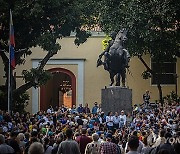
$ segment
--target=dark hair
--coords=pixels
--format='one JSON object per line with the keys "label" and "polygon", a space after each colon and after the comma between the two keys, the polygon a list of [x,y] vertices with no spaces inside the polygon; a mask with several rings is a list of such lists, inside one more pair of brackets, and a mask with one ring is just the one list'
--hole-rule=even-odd
{"label": "dark hair", "polygon": [[109,116],[111,112],[110,110],[107,115]]}
{"label": "dark hair", "polygon": [[86,134],[87,133],[87,129],[86,128],[82,128],[82,134]]}
{"label": "dark hair", "polygon": [[50,141],[48,137],[45,137],[44,139],[44,143],[46,146],[49,142]]}
{"label": "dark hair", "polygon": [[131,136],[129,139],[128,144],[129,148],[134,151],[136,151],[139,145],[139,140],[137,136]]}
{"label": "dark hair", "polygon": [[137,137],[137,131],[134,131],[133,130],[132,135]]}
{"label": "dark hair", "polygon": [[160,137],[165,137],[166,129],[165,131],[164,129],[160,131]]}
{"label": "dark hair", "polygon": [[171,138],[172,137],[171,133],[167,132],[166,134],[165,132],[165,138],[168,139],[166,138]]}
{"label": "dark hair", "polygon": [[166,149],[160,149],[157,154],[170,154],[170,151]]}
{"label": "dark hair", "polygon": [[11,138],[12,137],[16,137],[17,136],[17,132],[13,131],[10,133]]}
{"label": "dark hair", "polygon": [[147,136],[145,136],[143,142],[146,146],[148,145],[147,138]]}
{"label": "dark hair", "polygon": [[67,129],[66,132],[66,136],[67,138],[71,138],[73,136],[73,132],[72,129]]}
{"label": "dark hair", "polygon": [[36,131],[32,131],[31,133],[31,137],[37,137],[38,136],[38,132]]}

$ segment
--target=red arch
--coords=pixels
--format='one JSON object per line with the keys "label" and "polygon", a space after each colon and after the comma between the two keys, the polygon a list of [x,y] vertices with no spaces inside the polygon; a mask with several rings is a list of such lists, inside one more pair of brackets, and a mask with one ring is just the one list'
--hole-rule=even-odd
{"label": "red arch", "polygon": [[[52,68],[48,70],[48,71],[52,73],[54,72],[58,72],[56,71],[63,73],[64,73],[70,76],[72,81],[72,105],[75,105],[76,103],[76,78],[74,74],[70,71],[66,69],[62,68]],[[40,110],[46,110],[46,104],[44,104],[45,100],[44,102],[45,88],[46,87],[42,86],[40,88]]]}

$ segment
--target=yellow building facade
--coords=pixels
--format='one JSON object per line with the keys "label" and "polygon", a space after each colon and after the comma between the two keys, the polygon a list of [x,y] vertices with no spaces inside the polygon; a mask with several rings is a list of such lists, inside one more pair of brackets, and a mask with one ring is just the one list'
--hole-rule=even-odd
{"label": "yellow building facade", "polygon": [[[77,106],[80,104],[84,104],[88,103],[91,108],[96,100],[99,103],[101,103],[101,89],[109,85],[110,82],[109,73],[102,68],[104,67],[96,67],[96,63],[99,55],[102,51],[102,45],[101,43],[105,36],[96,34],[96,35],[91,37],[83,44],[78,47],[74,44],[74,36],[70,37],[64,38],[59,41],[61,45],[61,49],[55,56],[50,59],[45,67],[46,70],[55,70],[53,73],[61,73],[61,70],[68,72],[73,76],[73,81],[71,81],[71,85],[74,84],[74,88],[72,94],[75,100],[74,104]],[[153,102],[158,99],[158,90],[156,86],[151,84],[151,79],[144,80],[141,75],[144,70],[146,70],[144,66],[141,62],[137,57],[132,57],[130,61],[130,65],[129,72],[127,72],[126,86],[132,90],[133,104],[137,104],[142,103],[142,96],[145,91],[150,90],[151,100]],[[53,81],[49,81],[44,88],[42,97],[42,91],[40,87],[36,89],[32,88],[28,90],[30,97],[29,105],[27,107],[27,111],[34,113],[41,109],[44,104],[47,104],[45,109],[54,101],[50,95],[58,94],[56,98],[62,95],[54,90],[62,86],[62,82],[59,81],[62,80],[61,75],[65,80],[69,77],[62,74],[58,74]],[[46,55],[46,51],[43,51],[41,48],[37,47],[32,49],[32,54],[26,58],[26,64],[16,67],[15,71],[17,76],[21,76],[22,69],[29,69],[37,67],[40,60]],[[173,90],[175,91],[176,87],[174,83],[173,85],[162,85],[163,95],[164,96]],[[0,67],[0,84],[5,83],[3,67]],[[176,72],[179,77],[180,75],[180,59],[177,60],[176,67]],[[17,87],[23,84],[24,82],[22,78],[17,78]],[[150,66],[151,60],[148,55],[143,57],[146,62]],[[177,80],[178,95],[180,95],[179,89],[180,85]],[[0,66],[3,66],[1,58],[0,60]],[[46,103],[41,104],[42,100]],[[53,82],[52,84],[49,82]],[[62,104],[62,102],[58,104]]]}

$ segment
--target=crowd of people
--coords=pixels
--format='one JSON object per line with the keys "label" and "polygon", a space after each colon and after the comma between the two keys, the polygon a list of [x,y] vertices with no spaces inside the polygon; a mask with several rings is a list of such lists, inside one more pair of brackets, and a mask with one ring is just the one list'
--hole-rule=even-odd
{"label": "crowd of people", "polygon": [[[122,110],[121,113],[115,112],[104,113],[100,105],[96,101],[92,109],[89,108],[87,103],[84,107],[81,103],[77,108],[74,104],[72,108],[66,108],[63,104],[60,108],[53,109],[51,105],[46,111],[40,111],[35,114],[24,113],[24,114],[15,113],[10,115],[8,112],[0,111],[0,153],[31,154],[122,154],[126,153],[131,154],[180,154],[180,142],[179,133],[180,135],[179,118],[180,108],[179,103],[175,102],[170,103],[165,103],[164,106],[152,105],[146,102],[141,105],[134,105],[133,111],[128,113],[127,111]],[[143,96],[144,99],[149,100],[149,97]]]}

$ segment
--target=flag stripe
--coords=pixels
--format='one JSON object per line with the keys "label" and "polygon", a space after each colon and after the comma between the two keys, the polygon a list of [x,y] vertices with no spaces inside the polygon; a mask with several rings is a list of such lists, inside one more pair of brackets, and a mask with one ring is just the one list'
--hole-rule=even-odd
{"label": "flag stripe", "polygon": [[10,10],[10,39],[9,37],[10,41],[10,45],[9,43],[10,47],[10,62],[13,69],[15,68],[15,56],[14,49],[15,45],[14,30],[12,18],[12,14]]}

